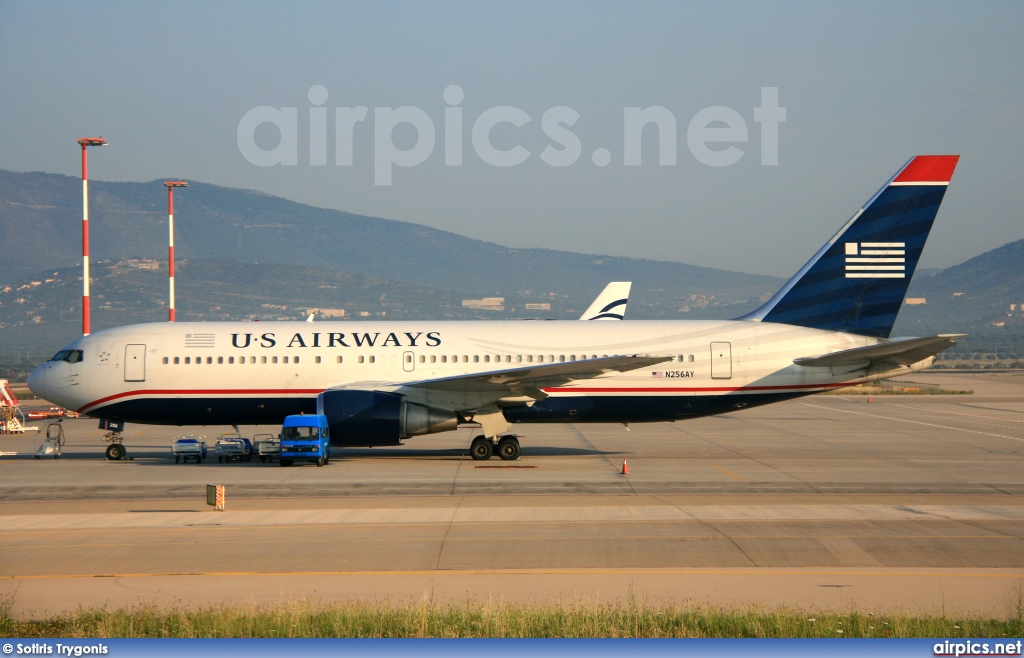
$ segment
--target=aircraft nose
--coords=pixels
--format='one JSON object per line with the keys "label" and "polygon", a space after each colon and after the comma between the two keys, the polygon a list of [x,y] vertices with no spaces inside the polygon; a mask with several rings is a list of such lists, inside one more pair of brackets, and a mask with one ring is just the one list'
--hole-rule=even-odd
{"label": "aircraft nose", "polygon": [[27,378],[27,385],[34,395],[42,399],[46,399],[46,381],[49,368],[49,364],[45,363],[37,367]]}

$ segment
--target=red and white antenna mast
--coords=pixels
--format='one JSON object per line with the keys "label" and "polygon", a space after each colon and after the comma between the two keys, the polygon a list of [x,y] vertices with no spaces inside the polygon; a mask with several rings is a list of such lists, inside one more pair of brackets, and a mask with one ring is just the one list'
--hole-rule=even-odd
{"label": "red and white antenna mast", "polygon": [[174,323],[176,316],[175,310],[174,251],[174,222],[173,199],[173,191],[175,187],[189,187],[186,181],[169,181],[164,183],[168,191],[169,238],[169,321]]}
{"label": "red and white antenna mast", "polygon": [[83,300],[82,308],[83,314],[83,335],[90,335],[90,284],[89,251],[88,208],[87,146],[105,146],[109,144],[101,137],[99,138],[80,138],[76,141],[81,145],[82,159],[83,205]]}

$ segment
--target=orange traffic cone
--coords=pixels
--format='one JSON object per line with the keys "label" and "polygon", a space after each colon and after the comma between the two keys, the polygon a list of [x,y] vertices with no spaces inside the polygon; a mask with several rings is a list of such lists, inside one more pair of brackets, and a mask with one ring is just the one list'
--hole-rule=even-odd
{"label": "orange traffic cone", "polygon": [[629,475],[629,470],[627,461],[624,457],[621,473],[621,474],[625,475]]}
{"label": "orange traffic cone", "polygon": [[870,403],[872,402],[871,396],[868,396],[867,402]]}

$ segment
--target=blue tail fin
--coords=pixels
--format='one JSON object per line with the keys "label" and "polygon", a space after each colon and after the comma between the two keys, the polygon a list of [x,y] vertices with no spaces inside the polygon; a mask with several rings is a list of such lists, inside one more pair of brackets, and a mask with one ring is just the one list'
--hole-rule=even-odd
{"label": "blue tail fin", "polygon": [[913,157],[770,300],[757,310],[739,319],[779,323],[887,338],[892,328],[959,156],[943,155]]}

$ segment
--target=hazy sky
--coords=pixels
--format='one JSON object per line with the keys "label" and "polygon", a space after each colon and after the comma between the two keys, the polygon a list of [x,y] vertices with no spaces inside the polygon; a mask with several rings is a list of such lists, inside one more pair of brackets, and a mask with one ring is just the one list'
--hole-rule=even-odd
{"label": "hazy sky", "polygon": [[[112,146],[89,152],[93,179],[142,181],[178,177],[262,191],[309,204],[424,224],[501,244],[663,259],[781,276],[791,274],[906,160],[916,153],[958,153],[963,155],[922,261],[924,267],[946,267],[1006,242],[1024,237],[1024,129],[1024,2],[575,3],[105,2],[0,2],[0,169],[80,174],[76,137],[103,135]],[[297,164],[260,167],[249,161],[239,148],[239,124],[249,111],[261,106],[296,109]],[[641,166],[625,165],[624,107],[663,107],[676,120],[676,164],[660,164],[656,125],[644,129]],[[735,164],[715,167],[702,163],[687,143],[691,120],[706,107],[731,108],[737,141],[708,143],[713,152],[735,147],[743,154]],[[497,123],[489,133],[494,150],[524,149],[529,157],[518,166],[496,167],[474,147],[473,127],[498,106],[519,107],[528,124]],[[754,121],[764,88],[776,88],[787,119],[779,125],[777,166],[762,165],[762,124]],[[367,107],[365,121],[353,123],[352,166],[336,165],[336,107]],[[407,123],[379,136],[386,109],[419,107],[435,128],[435,145],[427,152],[423,136]],[[393,167],[391,185],[375,184],[375,169],[391,144],[426,158],[419,166]],[[462,149],[447,145],[445,90],[451,84],[462,88]],[[570,166],[552,166],[540,154],[564,150],[566,131],[578,138],[580,155]],[[580,118],[560,133],[542,125],[545,112],[554,107],[570,107]],[[278,128],[264,123],[251,132],[253,144],[268,151],[278,143]],[[312,100],[326,108],[326,140],[311,125]],[[446,148],[462,154],[462,166],[446,165]],[[323,143],[327,165],[309,164],[318,157]]]}

